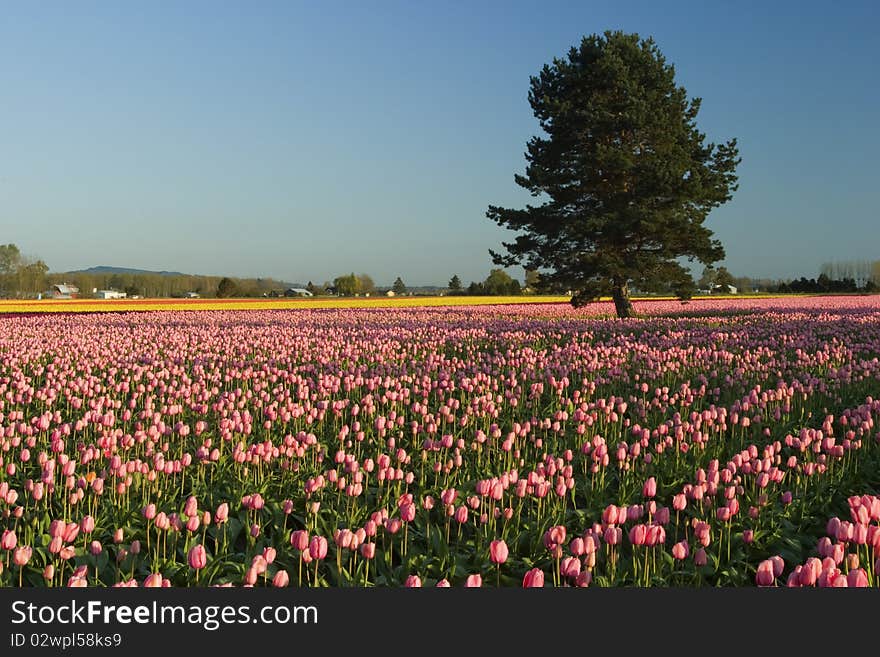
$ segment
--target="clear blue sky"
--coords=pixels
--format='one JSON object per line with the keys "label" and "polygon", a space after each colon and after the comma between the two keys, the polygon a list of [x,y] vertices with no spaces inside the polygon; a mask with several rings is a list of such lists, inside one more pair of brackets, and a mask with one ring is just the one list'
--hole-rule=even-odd
{"label": "clear blue sky", "polygon": [[390,284],[398,274],[409,284],[443,284],[456,272],[466,282],[484,278],[492,266],[487,251],[511,236],[484,217],[488,204],[519,206],[531,198],[512,181],[524,169],[524,143],[540,129],[527,102],[529,77],[591,33],[615,29],[653,36],[691,96],[704,98],[698,124],[712,142],[738,137],[741,151],[740,188],[732,202],[710,214],[707,224],[727,247],[726,266],[737,276],[815,276],[822,261],[880,257],[877,204],[880,97],[877,41],[880,13],[875,2],[358,2],[0,2],[0,243],[13,242],[57,271],[105,265],[320,282],[350,271],[370,273],[378,284]]}

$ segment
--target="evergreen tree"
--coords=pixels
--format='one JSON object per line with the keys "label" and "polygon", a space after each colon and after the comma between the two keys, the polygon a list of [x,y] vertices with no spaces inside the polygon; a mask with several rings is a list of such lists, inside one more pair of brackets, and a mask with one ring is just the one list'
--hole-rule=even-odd
{"label": "evergreen tree", "polygon": [[490,205],[486,216],[499,225],[520,233],[512,242],[503,244],[507,254],[491,252],[496,265],[522,264],[529,269],[542,269],[542,281],[555,290],[573,290],[572,304],[577,307],[610,293],[619,317],[629,317],[632,312],[628,285],[645,289],[654,281],[664,281],[684,295],[694,284],[689,272],[679,261],[684,258],[710,264],[724,258],[724,249],[703,224],[710,210],[728,201],[737,187],[735,170],[739,160],[735,138],[723,144],[707,144],[695,125],[701,99],[688,100],[686,90],[675,83],[673,66],[667,63],[654,41],[618,31],[586,37],[562,59],[556,58],[531,80],[529,102],[547,137],[534,137],[527,143],[527,172],[514,178],[519,185],[546,200],[540,205],[515,210]]}

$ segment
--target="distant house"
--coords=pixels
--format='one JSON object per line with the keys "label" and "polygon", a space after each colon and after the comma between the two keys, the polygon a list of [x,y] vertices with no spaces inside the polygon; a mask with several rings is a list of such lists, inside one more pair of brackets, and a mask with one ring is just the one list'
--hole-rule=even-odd
{"label": "distant house", "polygon": [[183,297],[193,299],[200,298],[200,294],[196,292],[188,292]]}
{"label": "distant house", "polygon": [[[738,294],[738,288],[733,285],[726,285],[727,293],[732,294]],[[712,293],[722,293],[724,292],[723,288],[726,286],[719,285],[715,285],[712,289]]]}
{"label": "distant house", "polygon": [[395,294],[394,290],[389,290],[385,293],[387,297],[394,297],[396,293]]}
{"label": "distant house", "polygon": [[127,295],[125,292],[121,292],[114,290],[98,290],[96,294],[97,298],[102,299],[123,299],[127,297]]}
{"label": "distant house", "polygon": [[55,299],[76,299],[79,293],[79,288],[73,285],[67,284],[56,284],[47,292],[46,296]]}
{"label": "distant house", "polygon": [[313,296],[312,292],[308,291],[307,289],[301,288],[288,288],[284,293],[286,297],[311,297]]}

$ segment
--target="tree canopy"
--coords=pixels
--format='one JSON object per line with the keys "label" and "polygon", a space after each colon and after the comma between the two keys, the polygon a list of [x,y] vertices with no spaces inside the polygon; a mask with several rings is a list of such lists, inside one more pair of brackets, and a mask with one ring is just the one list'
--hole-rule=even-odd
{"label": "tree canopy", "polygon": [[486,279],[482,282],[471,282],[467,289],[467,294],[475,296],[500,296],[517,295],[521,294],[521,286],[519,282],[511,277],[508,273],[501,269],[496,268],[491,270]]}
{"label": "tree canopy", "polygon": [[333,288],[335,286],[337,295],[342,296],[353,296],[360,292],[360,280],[353,272],[352,274],[336,277],[333,282]]}
{"label": "tree canopy", "polygon": [[737,187],[735,169],[740,161],[735,138],[721,144],[705,143],[705,136],[695,127],[701,99],[688,99],[686,89],[676,85],[674,71],[651,38],[611,31],[586,37],[562,59],[556,58],[531,79],[529,102],[546,137],[533,137],[527,144],[525,175],[515,175],[515,182],[545,202],[518,210],[489,205],[487,217],[501,226],[519,232],[512,242],[503,243],[507,253],[490,252],[496,265],[523,264],[528,270],[539,270],[542,285],[553,290],[573,290],[572,304],[577,307],[610,293],[620,318],[632,315],[628,285],[649,288],[662,281],[687,298],[693,290],[693,280],[681,258],[710,264],[724,258],[724,249],[703,224],[710,210],[728,201]]}
{"label": "tree canopy", "polygon": [[219,298],[229,298],[239,296],[240,292],[239,288],[235,281],[227,277],[223,277],[218,284],[216,295]]}

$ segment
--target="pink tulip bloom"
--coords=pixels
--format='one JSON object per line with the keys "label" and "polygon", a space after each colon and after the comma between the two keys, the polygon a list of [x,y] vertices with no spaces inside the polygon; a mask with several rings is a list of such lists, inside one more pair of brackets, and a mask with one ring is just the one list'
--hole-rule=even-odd
{"label": "pink tulip bloom", "polygon": [[544,586],[544,572],[538,568],[534,568],[525,573],[522,586],[525,588],[539,588]]}
{"label": "pink tulip bloom", "polygon": [[229,504],[225,502],[220,504],[217,508],[215,512],[214,520],[215,524],[221,524],[227,521],[229,512]]}
{"label": "pink tulip bloom", "polygon": [[684,540],[674,544],[672,548],[672,554],[674,558],[678,560],[682,560],[686,559],[689,555],[689,547],[688,542]]}
{"label": "pink tulip bloom", "polygon": [[280,588],[287,587],[289,584],[289,576],[286,570],[281,569],[276,572],[273,578],[272,583],[273,587]]}
{"label": "pink tulip bloom", "polygon": [[255,570],[258,575],[260,575],[266,572],[268,568],[267,560],[261,555],[255,555],[252,560],[251,568]]}
{"label": "pink tulip bloom", "polygon": [[603,537],[606,544],[613,546],[617,545],[620,543],[622,536],[622,529],[619,527],[608,527],[605,531]]}
{"label": "pink tulip bloom", "polygon": [[561,574],[565,577],[572,579],[576,578],[581,573],[581,560],[572,556],[564,558],[561,562],[560,567]]}
{"label": "pink tulip bloom", "polygon": [[158,588],[162,587],[163,578],[160,573],[152,573],[146,577],[143,584],[144,588]]}
{"label": "pink tulip bloom", "polygon": [[775,568],[773,561],[768,559],[761,562],[758,566],[756,574],[756,582],[758,586],[763,587],[771,586],[774,584],[776,575],[774,574]]}
{"label": "pink tulip bloom", "polygon": [[308,549],[310,557],[314,560],[322,560],[326,557],[328,549],[328,542],[326,538],[321,536],[313,536],[309,544]]}
{"label": "pink tulip bloom", "polygon": [[589,570],[582,570],[577,576],[574,584],[578,587],[588,587],[592,582],[592,572]]}
{"label": "pink tulip bloom", "polygon": [[30,560],[32,556],[32,548],[29,546],[19,546],[13,552],[13,563],[18,566],[21,567],[27,564]]}
{"label": "pink tulip bloom", "polygon": [[79,528],[82,532],[87,534],[92,532],[95,528],[95,520],[92,516],[88,515],[82,519]]}
{"label": "pink tulip bloom", "polygon": [[629,541],[635,546],[641,546],[645,544],[648,530],[647,526],[643,524],[639,524],[632,527],[629,532]]}
{"label": "pink tulip bloom", "polygon": [[467,577],[465,585],[466,588],[475,588],[482,587],[482,578],[480,574],[472,574]]}
{"label": "pink tulip bloom", "polygon": [[0,538],[0,548],[9,551],[13,550],[17,544],[17,537],[14,531],[8,529],[3,531],[2,538]]}
{"label": "pink tulip bloom", "polygon": [[67,524],[65,528],[63,533],[63,537],[64,541],[69,543],[74,541],[79,534],[80,530],[80,524],[71,522]]}
{"label": "pink tulip bloom", "polygon": [[857,569],[850,570],[847,576],[848,587],[859,588],[869,587],[869,583],[868,576],[865,570],[861,568],[855,568]]}
{"label": "pink tulip bloom", "polygon": [[293,548],[302,552],[308,549],[309,543],[309,534],[307,530],[296,530],[291,533],[290,542]]}
{"label": "pink tulip bloom", "polygon": [[201,544],[197,544],[191,548],[188,554],[188,562],[190,567],[197,570],[205,568],[207,564],[207,555],[205,547]]}
{"label": "pink tulip bloom", "polygon": [[502,540],[495,540],[490,543],[490,558],[493,563],[502,564],[506,562],[509,552],[507,544]]}

